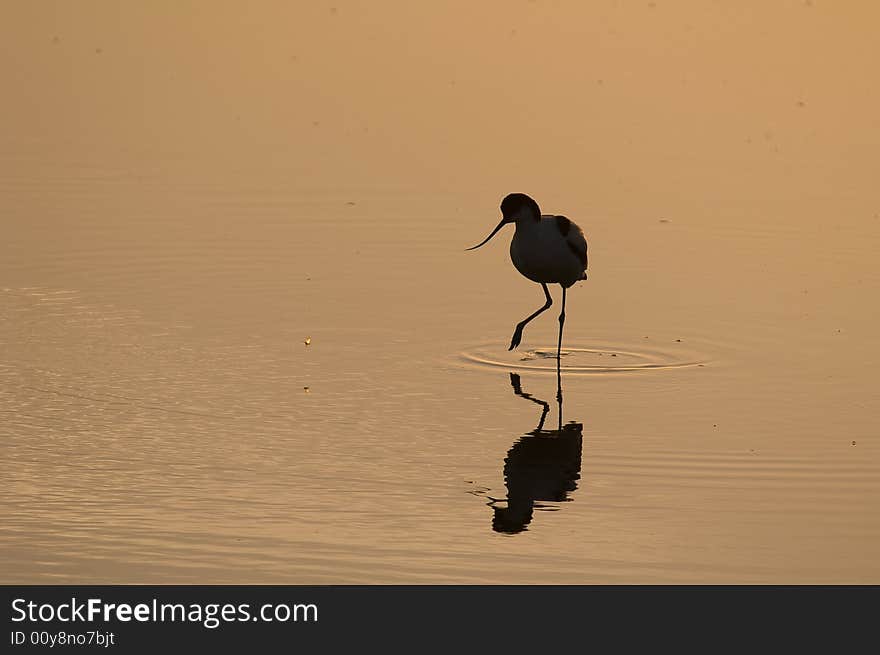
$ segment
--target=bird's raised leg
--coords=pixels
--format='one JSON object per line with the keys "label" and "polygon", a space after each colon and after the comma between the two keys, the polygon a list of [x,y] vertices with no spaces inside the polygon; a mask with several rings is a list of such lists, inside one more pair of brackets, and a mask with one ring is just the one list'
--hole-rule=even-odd
{"label": "bird's raised leg", "polygon": [[518,323],[513,334],[509,350],[512,350],[520,344],[524,327],[532,320],[543,312],[550,308],[552,304],[552,299],[546,284],[545,283],[541,283],[546,299],[546,304],[522,321]]}

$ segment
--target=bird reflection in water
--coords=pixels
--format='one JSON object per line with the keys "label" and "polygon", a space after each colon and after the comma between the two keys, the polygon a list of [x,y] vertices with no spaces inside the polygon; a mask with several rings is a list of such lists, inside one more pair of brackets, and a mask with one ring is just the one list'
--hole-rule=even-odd
{"label": "bird reflection in water", "polygon": [[552,506],[544,505],[540,501],[556,503],[569,500],[568,495],[576,489],[580,475],[582,451],[582,423],[570,422],[563,426],[562,407],[561,378],[557,377],[558,426],[556,430],[544,430],[544,423],[550,411],[550,404],[522,391],[519,375],[510,372],[510,381],[515,394],[541,406],[542,412],[537,427],[517,440],[508,452],[504,462],[504,475],[507,492],[507,499],[493,499],[488,503],[494,510],[492,526],[496,532],[512,534],[526,530],[533,517],[534,509],[552,509]]}

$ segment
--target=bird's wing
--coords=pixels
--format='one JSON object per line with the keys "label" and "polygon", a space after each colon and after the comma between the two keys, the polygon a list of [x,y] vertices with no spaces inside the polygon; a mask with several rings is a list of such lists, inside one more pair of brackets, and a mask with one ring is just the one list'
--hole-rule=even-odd
{"label": "bird's wing", "polygon": [[588,245],[582,230],[577,226],[573,224],[573,228],[569,233],[567,240],[569,247],[572,251],[581,261],[585,271],[588,266]]}
{"label": "bird's wing", "polygon": [[559,215],[553,217],[560,232],[565,239],[567,245],[571,251],[581,262],[585,271],[588,263],[587,250],[587,243],[581,228],[567,218],[567,217]]}

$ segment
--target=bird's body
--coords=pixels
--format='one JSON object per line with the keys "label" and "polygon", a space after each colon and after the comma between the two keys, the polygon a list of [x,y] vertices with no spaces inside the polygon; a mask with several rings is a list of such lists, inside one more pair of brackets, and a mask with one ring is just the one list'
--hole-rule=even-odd
{"label": "bird's body", "polygon": [[562,310],[559,317],[559,336],[557,350],[557,362],[561,354],[562,332],[565,316],[565,306],[566,290],[578,281],[587,279],[587,243],[582,230],[565,216],[542,215],[538,204],[526,194],[514,193],[505,197],[501,204],[502,220],[484,241],[470,249],[478,248],[487,242],[507,223],[515,223],[516,227],[510,247],[511,260],[518,271],[528,279],[541,284],[546,300],[545,305],[516,325],[509,350],[516,348],[520,343],[524,326],[552,305],[552,299],[546,285],[550,283],[560,284],[562,291]]}
{"label": "bird's body", "polygon": [[580,280],[586,279],[587,244],[582,230],[564,216],[542,215],[538,221],[527,219],[517,221],[516,230],[510,246],[510,256],[515,267],[526,278],[538,283],[558,283],[567,288]]}

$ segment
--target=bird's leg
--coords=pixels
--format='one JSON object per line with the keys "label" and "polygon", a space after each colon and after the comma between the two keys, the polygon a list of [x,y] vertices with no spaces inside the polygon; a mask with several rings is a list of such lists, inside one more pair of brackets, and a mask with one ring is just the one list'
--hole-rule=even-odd
{"label": "bird's leg", "polygon": [[563,328],[565,317],[565,310],[566,288],[562,286],[562,307],[559,319],[559,333],[557,351],[557,381],[558,385],[557,390],[557,400],[559,404],[559,413],[560,429],[561,431],[562,411],[562,398],[561,375],[561,349]]}
{"label": "bird's leg", "polygon": [[552,304],[552,299],[545,283],[541,283],[546,299],[546,304],[522,321],[518,323],[513,334],[509,350],[512,350],[520,344],[524,327],[532,320],[543,312],[550,308]]}
{"label": "bird's leg", "polygon": [[562,286],[562,307],[561,312],[559,316],[559,333],[558,338],[557,357],[557,361],[559,361],[561,354],[561,346],[562,342],[563,328],[565,317],[566,288]]}

